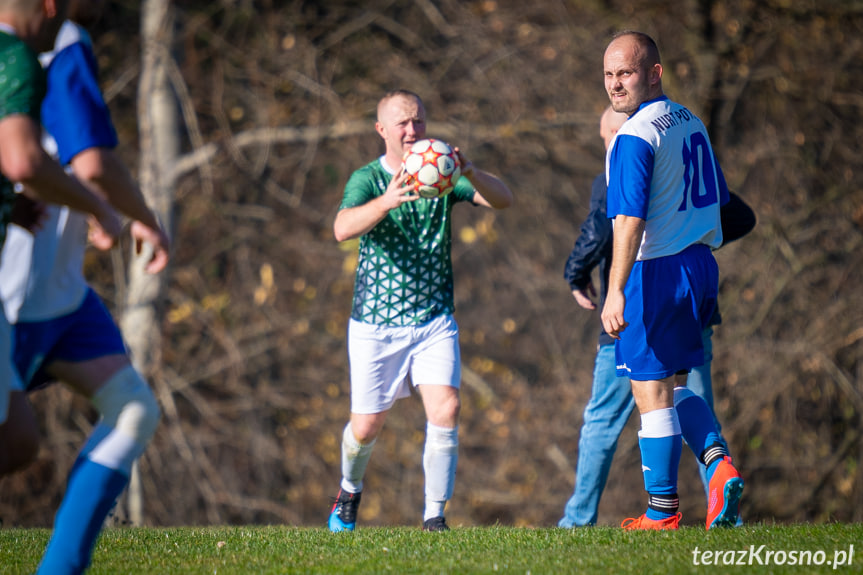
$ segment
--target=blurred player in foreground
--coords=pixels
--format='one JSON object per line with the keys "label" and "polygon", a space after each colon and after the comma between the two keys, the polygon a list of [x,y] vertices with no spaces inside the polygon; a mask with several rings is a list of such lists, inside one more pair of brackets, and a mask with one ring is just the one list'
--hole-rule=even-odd
{"label": "blurred player in foreground", "polygon": [[[40,217],[37,207],[29,198],[64,204],[95,216],[94,224],[101,229],[101,247],[109,248],[121,231],[120,223],[110,206],[64,172],[61,166],[49,157],[40,145],[40,106],[45,93],[45,77],[35,53],[51,48],[68,6],[64,0],[0,0],[0,65],[3,71],[0,81],[0,163],[0,246],[5,241],[7,223],[18,216],[29,230],[38,225]],[[12,343],[9,325],[5,317],[0,313],[0,425],[5,422],[8,414],[11,390],[21,390],[22,384],[10,361]],[[0,468],[7,466],[4,454],[0,453]],[[15,194],[16,183],[24,188],[24,194]],[[12,439],[6,435],[1,435],[4,445]]]}
{"label": "blurred player in foreground", "polygon": [[412,92],[401,90],[386,94],[378,104],[376,130],[385,143],[386,154],[354,172],[349,180],[333,228],[338,242],[360,237],[358,265],[348,337],[351,389],[351,415],[342,438],[342,478],[339,492],[329,518],[329,528],[334,532],[354,529],[363,486],[364,473],[378,435],[389,411],[397,399],[410,396],[409,380],[422,397],[427,420],[423,465],[425,473],[424,531],[448,531],[444,515],[445,504],[452,497],[458,450],[459,391],[461,372],[458,328],[454,319],[453,284],[451,257],[451,210],[458,201],[499,209],[509,207],[514,196],[500,179],[471,165],[458,151],[463,176],[449,195],[432,199],[420,198],[407,183],[407,176],[400,167],[403,156],[413,143],[425,137],[425,111],[421,98]]}
{"label": "blurred player in foreground", "polygon": [[[147,384],[130,363],[122,337],[111,315],[83,277],[82,268],[87,242],[88,221],[80,214],[54,205],[48,207],[43,229],[34,235],[11,227],[0,266],[0,288],[8,317],[14,324],[14,359],[28,391],[57,379],[90,400],[100,417],[70,472],[66,493],[55,518],[54,531],[39,568],[39,574],[81,573],[89,564],[93,546],[105,519],[128,482],[133,462],[145,449],[160,419],[159,407]],[[48,91],[42,107],[42,121],[48,135],[45,145],[82,180],[96,190],[118,210],[132,219],[131,234],[137,245],[147,241],[154,253],[147,269],[151,274],[161,271],[168,262],[169,241],[124,165],[114,151],[118,141],[109,113],[98,86],[98,73],[89,35],[79,23],[88,24],[98,16],[103,2],[92,0],[72,0],[68,18],[58,34],[53,50],[40,56],[48,77]],[[23,393],[15,393],[12,400],[8,426],[16,441],[2,445],[13,454],[9,459],[19,468],[37,455],[38,430]]]}
{"label": "blurred player in foreground", "polygon": [[705,354],[702,335],[716,309],[718,292],[718,267],[710,250],[722,245],[720,206],[729,201],[729,192],[703,123],[686,108],[669,100],[662,91],[662,67],[656,43],[646,34],[628,31],[616,35],[606,49],[603,60],[605,85],[613,109],[630,117],[619,130],[607,154],[607,215],[614,220],[612,259],[607,294],[601,316],[604,330],[615,340],[617,375],[629,377],[641,418],[639,441],[648,508],[644,515],[622,522],[625,529],[677,529],[680,521],[677,477],[682,435],[706,465],[709,482],[707,528],[736,524],[743,482],[733,464],[707,404],[685,386],[688,371],[704,363]]}

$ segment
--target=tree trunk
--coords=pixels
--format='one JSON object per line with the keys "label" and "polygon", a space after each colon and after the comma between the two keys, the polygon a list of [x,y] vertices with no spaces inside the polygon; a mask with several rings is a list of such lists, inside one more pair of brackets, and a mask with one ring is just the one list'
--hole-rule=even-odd
{"label": "tree trunk", "polygon": [[[165,231],[171,236],[174,193],[173,165],[179,153],[178,114],[177,99],[170,83],[169,67],[173,65],[171,53],[174,31],[174,23],[170,0],[145,0],[142,5],[142,69],[138,98],[138,108],[140,147],[139,185],[149,205],[159,218]],[[130,350],[133,363],[138,370],[152,382],[161,362],[161,344],[158,299],[168,277],[166,272],[156,275],[146,274],[144,266],[152,254],[148,245],[141,254],[132,253],[129,265],[125,307],[121,319],[121,327]],[[134,469],[128,496],[128,520],[135,526],[143,523],[141,484],[137,464]]]}

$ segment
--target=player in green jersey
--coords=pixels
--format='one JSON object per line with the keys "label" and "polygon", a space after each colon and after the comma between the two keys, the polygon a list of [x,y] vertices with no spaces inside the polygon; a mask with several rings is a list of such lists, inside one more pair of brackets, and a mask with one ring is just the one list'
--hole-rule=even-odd
{"label": "player in green jersey", "polygon": [[404,89],[386,94],[378,104],[376,130],[385,143],[386,154],[353,173],[346,186],[333,229],[338,241],[360,238],[359,257],[348,337],[351,386],[351,415],[342,437],[342,477],[339,493],[330,514],[329,527],[333,532],[354,530],[364,474],[376,439],[395,400],[410,395],[409,382],[415,385],[422,399],[427,419],[423,464],[425,473],[424,531],[447,531],[443,510],[453,491],[458,448],[460,364],[458,328],[453,317],[453,279],[451,259],[451,221],[453,205],[461,201],[502,210],[513,202],[512,191],[497,177],[473,166],[457,148],[463,176],[449,195],[432,199],[421,198],[413,192],[401,167],[402,158],[413,143],[426,137],[425,109],[419,96]]}

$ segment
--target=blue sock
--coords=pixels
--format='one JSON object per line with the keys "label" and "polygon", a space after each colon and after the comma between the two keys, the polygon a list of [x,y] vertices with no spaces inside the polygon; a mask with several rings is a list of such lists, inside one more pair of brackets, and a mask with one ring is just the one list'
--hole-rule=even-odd
{"label": "blue sock", "polygon": [[719,462],[723,460],[721,458],[715,460],[706,468],[707,472],[707,477],[711,479],[713,475],[719,463]]}
{"label": "blue sock", "polygon": [[[639,439],[645,488],[650,498],[650,503],[646,514],[649,519],[656,520],[666,519],[676,514],[677,475],[682,444],[680,430],[674,409],[668,408],[642,414],[642,428],[639,432]],[[676,502],[660,508],[653,503],[660,500]]]}
{"label": "blue sock", "polygon": [[82,573],[89,565],[93,548],[104,521],[128,482],[128,476],[121,472],[93,462],[85,457],[79,457],[72,469],[65,495],[56,516],[52,535],[38,570],[39,574],[61,575]]}
{"label": "blue sock", "polygon": [[[674,401],[681,431],[683,438],[690,447],[696,456],[700,458],[702,453],[709,447],[716,444],[726,445],[716,427],[713,414],[704,399],[694,393],[686,387],[677,387],[674,391]],[[712,475],[712,469],[708,467],[708,478]],[[715,468],[715,464],[709,467]]]}

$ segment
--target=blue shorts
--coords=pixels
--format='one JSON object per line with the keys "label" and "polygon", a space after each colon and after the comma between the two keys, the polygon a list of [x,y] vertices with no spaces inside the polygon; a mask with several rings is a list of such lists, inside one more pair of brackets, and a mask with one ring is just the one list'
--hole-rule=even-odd
{"label": "blue shorts", "polygon": [[615,352],[618,376],[626,376],[637,381],[659,380],[704,364],[704,352],[701,333],[708,325],[717,305],[718,283],[718,266],[708,245],[696,244],[676,255],[635,262],[624,291],[626,299],[624,318],[629,324],[616,342]]}
{"label": "blue shorts", "polygon": [[53,380],[43,369],[55,361],[79,362],[115,354],[126,354],[126,348],[120,331],[109,312],[95,292],[89,289],[80,307],[72,313],[50,320],[35,322],[20,322],[13,326],[14,336],[13,359],[27,390],[31,391]]}

